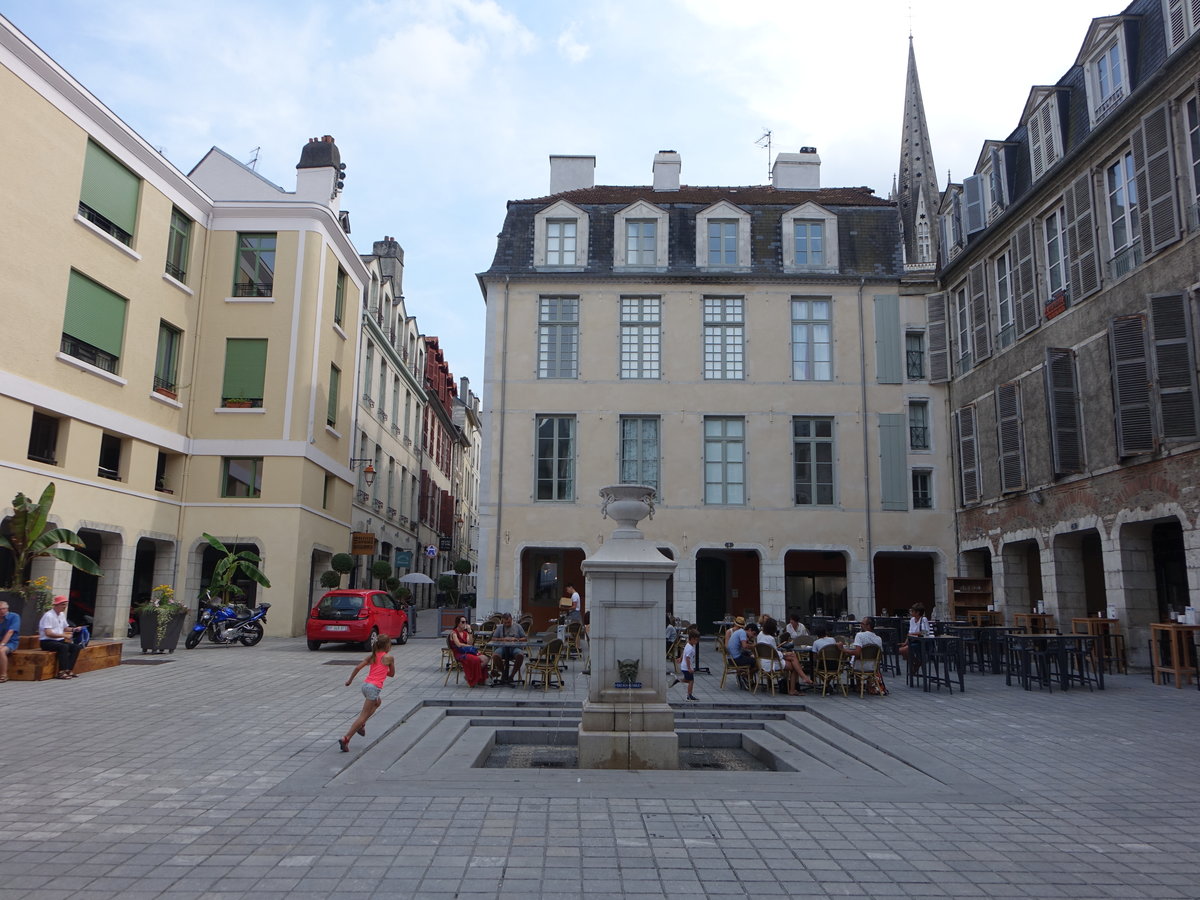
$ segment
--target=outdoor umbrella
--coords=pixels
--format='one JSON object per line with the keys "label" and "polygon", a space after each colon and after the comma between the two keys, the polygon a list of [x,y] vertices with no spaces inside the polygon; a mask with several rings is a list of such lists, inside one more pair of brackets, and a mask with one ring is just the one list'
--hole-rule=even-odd
{"label": "outdoor umbrella", "polygon": [[397,580],[401,583],[418,584],[434,584],[435,582],[428,576],[422,573],[414,573],[405,574]]}

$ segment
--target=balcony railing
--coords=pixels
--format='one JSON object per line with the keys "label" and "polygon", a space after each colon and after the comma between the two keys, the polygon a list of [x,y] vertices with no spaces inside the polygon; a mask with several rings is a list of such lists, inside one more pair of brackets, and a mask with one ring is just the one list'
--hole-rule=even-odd
{"label": "balcony railing", "polygon": [[377,512],[382,512],[384,508],[384,503],[381,499],[376,499],[372,501],[372,505],[373,509]]}
{"label": "balcony railing", "polygon": [[928,509],[932,508],[932,499],[930,495],[926,494],[914,494],[912,500],[914,509]]}
{"label": "balcony railing", "polygon": [[928,426],[913,426],[909,425],[910,437],[910,449],[915,450],[925,450],[929,449],[929,430]]}
{"label": "balcony railing", "polygon": [[1110,261],[1110,277],[1115,280],[1122,277],[1141,264],[1143,260],[1140,241],[1132,244],[1115,255]]}
{"label": "balcony railing", "polygon": [[368,408],[373,409],[375,406],[374,400],[367,394],[365,392],[362,396],[362,401]]}
{"label": "balcony railing", "polygon": [[120,481],[120,475],[118,470],[99,465],[98,470],[98,477],[116,481]]}
{"label": "balcony railing", "polygon": [[380,422],[386,424],[388,420],[388,414],[384,411],[381,410],[378,415]]}
{"label": "balcony railing", "polygon": [[233,285],[233,297],[271,297],[273,294],[273,282],[240,282]]}
{"label": "balcony railing", "polygon": [[78,208],[78,214],[101,230],[115,238],[127,246],[131,246],[132,235],[125,231],[98,212],[81,202]]}
{"label": "balcony railing", "polygon": [[911,380],[920,380],[925,378],[925,355],[924,351],[918,350],[910,350],[906,352],[906,367],[907,377]]}
{"label": "balcony railing", "polygon": [[391,427],[392,435],[399,438],[401,434],[401,430],[399,426],[394,423]]}
{"label": "balcony railing", "polygon": [[80,360],[108,372],[116,374],[117,369],[118,357],[85,342],[64,333],[61,337],[60,349],[62,353]]}
{"label": "balcony railing", "polygon": [[166,272],[181,283],[185,282],[186,276],[186,270],[168,260],[165,265]]}
{"label": "balcony railing", "polygon": [[1097,124],[1119,105],[1124,98],[1123,86],[1117,86],[1112,93],[1102,102],[1095,109],[1094,117]]}
{"label": "balcony railing", "polygon": [[358,490],[355,495],[356,502],[366,504],[370,499],[369,495],[366,491]]}
{"label": "balcony railing", "polygon": [[389,519],[395,519],[397,516],[397,512],[396,508],[392,507],[388,507],[386,511],[386,517]]}

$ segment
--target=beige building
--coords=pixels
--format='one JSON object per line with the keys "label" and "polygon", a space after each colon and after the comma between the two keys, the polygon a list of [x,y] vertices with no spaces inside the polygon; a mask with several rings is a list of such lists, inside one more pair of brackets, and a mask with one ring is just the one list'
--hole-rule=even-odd
{"label": "beige building", "polygon": [[615,482],[648,483],[659,493],[654,518],[641,523],[647,538],[680,563],[669,589],[673,613],[706,626],[730,613],[862,613],[941,601],[955,546],[944,389],[928,381],[925,302],[928,274],[905,277],[896,205],[862,188],[821,188],[816,150],[779,154],[770,185],[722,188],[681,185],[678,153],[657,153],[649,186],[595,186],[593,157],[552,157],[550,195],[510,202],[493,265],[479,276],[487,307],[480,560],[481,607],[522,609],[544,620],[552,615],[568,582],[583,590],[580,565],[605,539],[597,491]]}
{"label": "beige building", "polygon": [[315,139],[302,149],[295,190],[287,192],[214,148],[186,177],[6,21],[0,18],[0,96],[10,157],[23,161],[21,177],[11,182],[0,227],[0,281],[9,336],[0,364],[0,503],[19,491],[37,496],[50,480],[58,487],[53,522],[78,531],[105,573],[92,579],[54,561],[39,561],[31,575],[48,575],[56,592],[71,593],[74,614],[94,614],[98,634],[123,633],[129,608],[159,583],[173,584],[182,600],[192,602],[214,563],[200,536],[204,531],[260,553],[273,586],[258,596],[272,603],[269,633],[298,634],[329,555],[346,547],[353,476],[348,468],[359,300],[367,274],[339,217],[340,157],[332,138]]}

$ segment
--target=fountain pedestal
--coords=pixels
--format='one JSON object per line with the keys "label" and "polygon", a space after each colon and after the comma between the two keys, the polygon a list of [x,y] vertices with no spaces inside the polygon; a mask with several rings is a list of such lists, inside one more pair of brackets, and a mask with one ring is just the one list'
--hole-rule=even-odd
{"label": "fountain pedestal", "polygon": [[609,540],[581,565],[587,581],[592,678],[579,729],[578,750],[579,768],[640,769],[678,769],[678,739],[674,726],[674,714],[666,699],[665,648],[666,584],[677,564],[645,541],[636,523],[653,512],[654,489],[643,485],[616,485],[601,489],[602,512],[619,523]]}

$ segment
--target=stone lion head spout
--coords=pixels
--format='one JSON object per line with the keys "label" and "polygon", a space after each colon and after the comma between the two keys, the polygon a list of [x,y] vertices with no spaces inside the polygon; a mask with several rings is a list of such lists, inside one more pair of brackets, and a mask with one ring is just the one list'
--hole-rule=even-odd
{"label": "stone lion head spout", "polygon": [[633,683],[637,681],[637,677],[640,661],[636,659],[628,660],[617,660],[618,670],[622,683]]}

